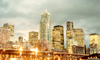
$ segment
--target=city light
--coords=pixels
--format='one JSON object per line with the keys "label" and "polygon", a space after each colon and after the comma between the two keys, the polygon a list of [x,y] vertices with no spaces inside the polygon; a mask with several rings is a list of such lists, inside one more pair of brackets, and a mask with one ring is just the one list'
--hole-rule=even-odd
{"label": "city light", "polygon": [[30,51],[34,51],[34,49],[30,49]]}
{"label": "city light", "polygon": [[23,50],[21,46],[20,51],[22,51]]}
{"label": "city light", "polygon": [[38,49],[36,47],[35,52],[38,52]]}
{"label": "city light", "polygon": [[5,49],[2,50],[5,51]]}
{"label": "city light", "polygon": [[60,60],[60,58],[58,59]]}

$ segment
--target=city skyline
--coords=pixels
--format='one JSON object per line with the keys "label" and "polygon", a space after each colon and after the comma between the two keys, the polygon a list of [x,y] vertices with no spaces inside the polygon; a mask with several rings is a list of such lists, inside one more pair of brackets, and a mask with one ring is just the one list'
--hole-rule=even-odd
{"label": "city skyline", "polygon": [[[90,0],[86,1],[88,0],[81,1],[83,0],[78,1],[80,0],[74,1],[67,1],[69,0],[65,1],[65,0],[63,1],[59,0],[58,2],[54,1],[48,1],[44,0],[43,3],[41,0],[40,2],[36,1],[31,1],[31,0],[29,1],[25,0],[19,1],[21,0],[14,0],[16,1],[11,0],[7,1],[8,0],[0,0],[0,6],[1,4],[0,9],[1,9],[0,12],[0,25],[2,28],[3,24],[8,23],[13,23],[15,26],[15,30],[14,35],[17,36],[22,36],[26,39],[28,39],[28,34],[30,31],[34,31],[39,32],[39,26],[41,25],[39,25],[41,18],[41,13],[45,12],[44,10],[46,9],[51,13],[52,27],[56,25],[60,25],[64,26],[64,31],[65,29],[64,33],[66,33],[66,22],[69,21],[73,21],[75,29],[76,28],[82,28],[84,29],[85,37],[85,43],[88,47],[89,43],[89,34],[93,33],[97,33],[100,34],[99,30],[100,30],[99,26],[100,12],[99,13],[100,7],[99,9],[100,4],[99,4],[98,0],[96,1]],[[64,39],[66,42],[66,35],[64,35]],[[51,7],[53,6],[54,8]]]}

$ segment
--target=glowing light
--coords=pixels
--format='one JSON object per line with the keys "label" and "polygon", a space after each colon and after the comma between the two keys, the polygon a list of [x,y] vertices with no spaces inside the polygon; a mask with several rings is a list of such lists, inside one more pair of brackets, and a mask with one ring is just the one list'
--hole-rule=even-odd
{"label": "glowing light", "polygon": [[21,46],[20,51],[22,51],[23,50]]}
{"label": "glowing light", "polygon": [[30,51],[34,51],[34,49],[30,49]]}
{"label": "glowing light", "polygon": [[22,54],[21,52],[20,55]]}
{"label": "glowing light", "polygon": [[5,51],[5,49],[2,50]]}
{"label": "glowing light", "polygon": [[49,60],[49,58],[47,59]]}
{"label": "glowing light", "polygon": [[38,49],[36,48],[35,52],[38,52]]}
{"label": "glowing light", "polygon": [[79,59],[82,60],[82,58]]}
{"label": "glowing light", "polygon": [[60,58],[58,59],[60,60]]}

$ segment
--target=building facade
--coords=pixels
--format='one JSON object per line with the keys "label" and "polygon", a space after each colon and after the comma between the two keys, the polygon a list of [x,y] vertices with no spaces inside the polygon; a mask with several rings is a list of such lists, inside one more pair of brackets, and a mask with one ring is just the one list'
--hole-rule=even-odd
{"label": "building facade", "polygon": [[73,54],[85,54],[85,45],[84,47],[80,46],[73,45],[72,48]]}
{"label": "building facade", "polygon": [[21,36],[19,36],[19,41],[18,42],[21,47],[23,46],[23,37]]}
{"label": "building facade", "polygon": [[68,53],[72,54],[73,52],[72,48],[73,44],[73,40],[72,37],[69,37],[68,44],[68,51],[67,49]]}
{"label": "building facade", "polygon": [[52,43],[52,27],[51,18],[51,14],[47,12],[47,9],[44,14],[43,12],[41,15],[40,26],[40,39],[48,40],[49,44],[49,48],[51,49]]}
{"label": "building facade", "polygon": [[21,36],[19,36],[19,42],[23,42],[23,37]]}
{"label": "building facade", "polygon": [[89,35],[90,44],[97,44],[98,52],[99,54],[100,52],[100,42],[99,44],[100,40],[100,35],[96,33],[93,33]]}
{"label": "building facade", "polygon": [[6,28],[2,27],[0,27],[0,43],[2,46],[3,48],[4,44],[6,44],[10,39],[10,30]]}
{"label": "building facade", "polygon": [[68,43],[69,44],[70,44],[69,40],[70,36],[73,41],[74,39],[74,35],[73,26],[73,22],[68,21],[67,24],[66,37],[66,39],[67,49],[65,50],[69,51]]}
{"label": "building facade", "polygon": [[84,33],[83,29],[73,29],[74,31],[75,36],[74,40],[77,41],[77,46],[82,46],[83,48],[85,44],[84,39]]}
{"label": "building facade", "polygon": [[14,25],[13,24],[5,23],[4,26],[5,28],[10,29],[10,36],[14,36]]}
{"label": "building facade", "polygon": [[64,48],[64,31],[63,26],[59,25],[53,27],[55,28],[52,30],[52,45],[54,49],[56,49],[63,50]]}
{"label": "building facade", "polygon": [[67,24],[66,37],[67,49],[68,51],[69,38],[70,37],[75,41],[77,42],[77,46],[84,47],[84,33],[83,29],[77,29],[73,27],[73,22],[68,21]]}
{"label": "building facade", "polygon": [[98,52],[98,48],[97,44],[92,43],[92,44],[89,45],[90,53],[91,54],[99,53]]}
{"label": "building facade", "polygon": [[30,33],[29,31],[29,40],[30,44],[33,43],[31,44],[36,43],[37,43],[38,39],[38,32],[31,31]]}

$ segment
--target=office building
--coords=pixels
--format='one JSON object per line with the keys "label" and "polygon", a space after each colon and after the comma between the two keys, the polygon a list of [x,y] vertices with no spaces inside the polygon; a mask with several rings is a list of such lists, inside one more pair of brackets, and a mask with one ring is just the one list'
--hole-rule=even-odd
{"label": "office building", "polygon": [[2,27],[0,27],[0,42],[1,46],[0,47],[4,47],[4,43],[5,45],[10,39],[10,30],[6,28]]}
{"label": "office building", "polygon": [[13,24],[5,23],[4,26],[5,28],[10,29],[10,36],[14,36],[14,25]]}
{"label": "office building", "polygon": [[98,48],[97,44],[92,43],[92,44],[89,45],[90,53],[91,54],[99,53],[98,52]]}
{"label": "office building", "polygon": [[85,49],[86,47],[85,46],[81,47],[83,46],[79,46],[73,45],[72,48],[73,54],[85,54]]}
{"label": "office building", "polygon": [[97,44],[98,52],[99,54],[100,52],[100,35],[96,33],[93,33],[89,35],[90,45],[93,44]]}
{"label": "office building", "polygon": [[54,28],[52,32],[52,45],[54,49],[56,49],[63,50],[64,48],[64,31],[63,26],[59,25],[55,26],[54,27]]}
{"label": "office building", "polygon": [[40,39],[48,40],[49,44],[49,49],[51,49],[52,43],[52,27],[51,18],[51,14],[47,12],[47,10],[44,11],[46,12],[41,14],[40,27]]}
{"label": "office building", "polygon": [[84,40],[84,30],[82,29],[77,29],[73,27],[73,22],[68,21],[67,24],[66,37],[67,49],[68,51],[68,47],[69,41],[68,42],[69,38],[70,37],[75,41],[77,42],[77,46],[84,47],[84,43],[85,45]]}
{"label": "office building", "polygon": [[73,29],[74,31],[75,36],[74,40],[77,41],[77,46],[82,46],[83,48],[85,44],[84,39],[84,33],[83,29]]}
{"label": "office building", "polygon": [[29,33],[29,40],[30,44],[37,43],[38,39],[38,32],[32,31],[30,32]]}

